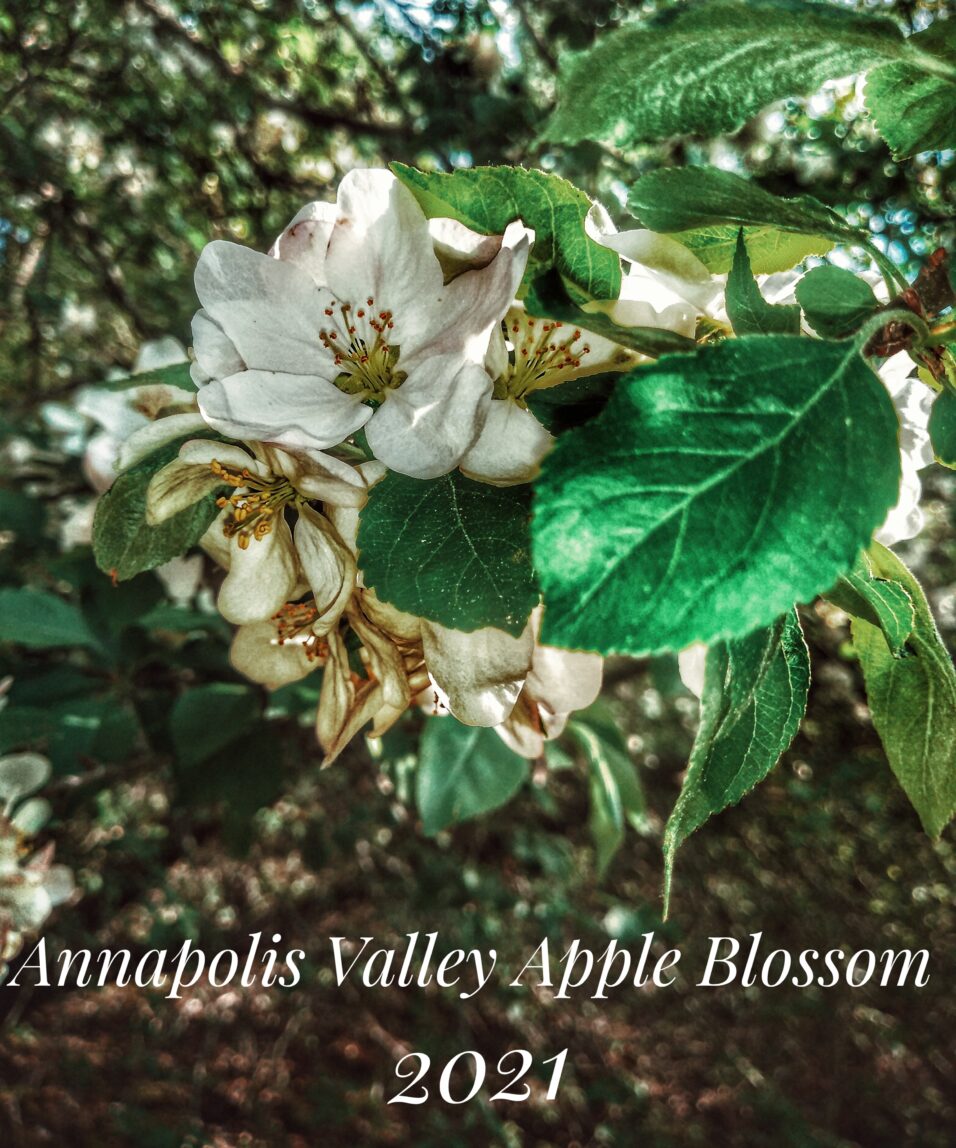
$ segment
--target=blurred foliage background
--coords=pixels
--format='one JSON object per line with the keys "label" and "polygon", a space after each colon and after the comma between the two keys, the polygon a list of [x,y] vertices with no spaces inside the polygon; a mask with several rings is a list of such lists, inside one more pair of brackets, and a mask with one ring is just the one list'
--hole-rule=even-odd
{"label": "blurred foliage background", "polygon": [[[321,776],[309,722],[316,694],[308,682],[270,696],[240,680],[228,665],[229,628],[209,609],[211,576],[201,562],[115,586],[94,567],[87,542],[92,446],[130,413],[92,401],[83,389],[132,369],[146,340],[189,340],[193,263],[205,242],[223,236],[264,249],[305,200],[331,197],[343,171],[396,160],[438,168],[521,162],[559,171],[615,209],[634,174],[660,165],[706,161],[749,173],[779,194],[809,192],[868,223],[895,261],[909,266],[939,243],[953,245],[956,204],[951,153],[895,163],[866,121],[851,83],[772,107],[733,136],[714,141],[684,138],[628,155],[590,144],[558,153],[535,141],[553,100],[556,59],[654,5],[588,0],[387,0],[366,4],[318,0],[0,0],[0,753],[34,747],[53,759],[51,839],[83,891],[46,930],[52,948],[175,947],[190,937],[209,950],[244,947],[250,931],[277,932],[310,955],[304,984],[294,991],[197,988],[175,1003],[142,989],[0,989],[0,1125],[5,1145],[625,1145],[950,1146],[956,1133],[952,1093],[954,1009],[945,974],[954,961],[953,845],[928,843],[888,771],[871,727],[839,614],[807,612],[816,678],[806,728],[769,783],[692,839],[680,857],[673,920],[660,922],[660,830],[676,797],[697,717],[672,661],[610,664],[608,694],[647,794],[647,813],[599,880],[591,835],[587,767],[571,753],[554,759],[504,812],[428,841],[415,821],[411,717],[374,759],[360,746]],[[328,982],[329,934],[399,938],[414,928],[440,930],[442,947],[497,947],[501,963],[517,969],[541,939],[632,942],[652,928],[699,968],[708,935],[765,932],[775,948],[930,947],[934,976],[927,989],[743,990],[624,992],[594,1004],[489,988],[465,1004],[449,994],[339,991]],[[559,1099],[506,1106],[386,1108],[394,1060],[411,1048],[442,1058],[473,1047],[495,1060],[507,1047],[528,1047],[540,1059],[571,1049]],[[948,641],[956,634],[956,549],[948,473],[926,471],[928,527],[903,553],[923,576]],[[941,2],[880,4],[910,29],[947,13]]]}

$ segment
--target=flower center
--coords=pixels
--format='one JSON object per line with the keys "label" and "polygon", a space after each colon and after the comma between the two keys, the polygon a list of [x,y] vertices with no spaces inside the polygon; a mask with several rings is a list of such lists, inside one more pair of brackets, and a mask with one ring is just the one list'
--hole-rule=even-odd
{"label": "flower center", "polygon": [[391,310],[376,309],[374,297],[367,297],[365,305],[354,308],[351,303],[339,303],[333,296],[324,311],[330,323],[318,333],[321,343],[333,356],[335,365],[341,370],[334,384],[345,393],[358,395],[365,401],[381,401],[387,391],[400,386],[406,375],[396,369],[400,348],[391,344],[389,333],[395,327]]}
{"label": "flower center", "polygon": [[502,325],[510,348],[508,369],[495,383],[494,397],[520,399],[526,394],[561,381],[554,377],[559,373],[578,370],[592,349],[587,344],[581,345],[582,331],[572,327],[569,334],[557,334],[565,328],[561,321],[526,318],[519,319],[509,316]]}
{"label": "flower center", "polygon": [[271,618],[276,627],[278,645],[282,646],[288,643],[301,644],[309,661],[323,661],[328,657],[329,647],[326,638],[320,638],[311,632],[311,627],[319,612],[313,600],[301,603],[287,603]]}
{"label": "flower center", "polygon": [[240,549],[247,549],[252,539],[260,540],[271,531],[273,523],[285,506],[300,500],[300,496],[286,477],[261,478],[245,468],[241,471],[228,469],[215,459],[210,464],[211,471],[222,481],[241,490],[229,497],[219,497],[215,503],[221,508],[231,507],[231,512],[223,527],[223,533],[228,538],[236,537]]}

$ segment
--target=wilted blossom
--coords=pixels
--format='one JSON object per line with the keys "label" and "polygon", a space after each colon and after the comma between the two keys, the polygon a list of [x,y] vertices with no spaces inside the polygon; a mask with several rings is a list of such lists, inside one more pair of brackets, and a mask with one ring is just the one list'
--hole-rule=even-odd
{"label": "wilted blossom", "polygon": [[38,754],[24,753],[0,757],[0,927],[0,980],[6,975],[8,961],[19,951],[27,934],[37,931],[47,919],[55,906],[67,900],[74,891],[73,873],[65,866],[52,864],[53,844],[30,856],[26,855],[26,842],[38,832],[49,817],[49,804],[42,798],[22,799],[42,786],[50,776],[50,763]]}
{"label": "wilted blossom", "polygon": [[[364,587],[359,571],[355,591],[338,624],[318,636],[313,628],[317,609],[308,602],[291,603],[279,610],[271,621],[240,627],[230,652],[233,665],[245,675],[273,688],[299,680],[321,666],[323,675],[315,729],[329,765],[357,733],[370,723],[370,736],[382,736],[410,705],[419,704],[432,714],[451,714],[465,725],[495,727],[507,743],[528,756],[539,756],[544,740],[559,735],[570,712],[589,705],[599,693],[602,667],[600,655],[552,649],[537,642],[541,610],[535,610],[520,636],[490,626],[468,633],[398,610]],[[337,507],[328,511],[341,539],[356,553],[357,509]],[[358,673],[348,653],[348,631],[358,643],[358,657],[365,673]]]}

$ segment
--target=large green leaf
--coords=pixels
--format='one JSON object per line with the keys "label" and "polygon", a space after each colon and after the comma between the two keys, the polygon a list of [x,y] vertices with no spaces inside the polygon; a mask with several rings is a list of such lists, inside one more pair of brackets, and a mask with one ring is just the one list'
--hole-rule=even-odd
{"label": "large green leaf", "polygon": [[682,842],[712,816],[737,802],[766,777],[791,742],[805,713],[810,677],[809,655],[796,611],[791,610],[770,626],[733,641],[719,642],[708,650],[699,728],[681,793],[667,824],[664,839],[665,877],[665,913],[669,898],[675,855]]}
{"label": "large green leaf", "polygon": [[170,716],[170,730],[178,764],[185,767],[194,767],[231,744],[245,737],[259,721],[262,711],[253,687],[231,683],[213,683],[192,688],[177,699]]}
{"label": "large green leaf", "polygon": [[870,711],[891,768],[915,808],[928,835],[938,837],[956,810],[956,671],[939,634],[920,585],[898,557],[885,548],[875,543],[868,556],[875,575],[902,586],[915,606],[915,626],[907,644],[912,655],[896,659],[881,629],[857,617],[851,623],[853,642],[862,668]]}
{"label": "large green leaf", "polygon": [[753,276],[744,238],[744,233],[742,228],[738,234],[737,247],[726,291],[726,308],[735,334],[739,336],[749,334],[800,334],[800,308],[795,305],[771,305],[764,298]]}
{"label": "large green leaf", "polygon": [[795,601],[811,601],[849,568],[897,498],[900,474],[897,416],[885,388],[852,346],[790,336],[749,336],[666,358],[623,377],[600,417],[563,435],[544,462],[536,490],[532,546],[545,598],[544,641],[560,646],[635,654],[680,649],[694,641],[737,637],[769,624]]}
{"label": "large green leaf", "polygon": [[[824,255],[834,247],[834,241],[821,236],[796,234],[767,225],[745,227],[744,232],[753,273],[770,274],[790,269],[810,256]],[[713,274],[721,274],[731,271],[739,229],[737,224],[717,224],[670,234],[690,250]]]}
{"label": "large green leaf", "polygon": [[362,512],[358,537],[360,564],[366,583],[381,599],[403,610],[458,630],[471,631],[492,625],[518,635],[539,598],[530,559],[529,495],[527,486],[500,488],[467,479],[457,472],[427,482],[392,472],[372,488],[367,505]]}
{"label": "large green leaf", "polygon": [[660,168],[643,176],[632,188],[628,198],[628,209],[647,227],[658,232],[675,232],[718,224],[734,223],[738,226],[771,226],[779,230],[826,237],[836,242],[857,239],[861,235],[836,213],[814,198],[806,195],[788,199],[776,196],[760,187],[757,183],[733,173],[712,167]]}
{"label": "large green leaf", "polygon": [[621,146],[688,133],[715,134],[734,129],[768,103],[779,98],[811,93],[826,81],[904,57],[902,36],[893,22],[831,5],[790,0],[712,0],[708,3],[678,6],[654,20],[631,23],[603,36],[591,50],[562,57],[559,78],[559,104],[542,136],[552,142],[572,144],[584,139],[604,141]]}
{"label": "large green leaf", "polygon": [[414,194],[428,217],[452,217],[481,233],[501,234],[509,223],[519,218],[536,233],[527,275],[527,281],[552,267],[586,294],[595,299],[617,299],[621,289],[620,257],[585,234],[584,221],[593,204],[586,194],[555,174],[515,167],[480,167],[448,173],[426,173],[399,163],[392,164],[393,171]]}
{"label": "large green leaf", "polygon": [[852,617],[856,617],[881,628],[893,657],[902,657],[915,623],[914,605],[905,587],[898,582],[878,576],[874,571],[870,555],[864,551],[858,559],[854,568],[843,575],[832,589],[826,592],[825,597]]}
{"label": "large green leaf", "polygon": [[814,331],[826,338],[845,338],[858,330],[868,318],[881,306],[868,283],[849,271],[829,264],[811,269],[797,284],[796,297],[805,314],[807,321]]}
{"label": "large green leaf", "polygon": [[931,409],[928,428],[935,457],[937,461],[951,469],[956,469],[956,395],[948,387],[936,396]]}
{"label": "large green leaf", "polygon": [[502,806],[512,798],[527,778],[529,763],[503,743],[493,729],[463,725],[451,717],[429,719],[421,740],[419,761],[416,777],[416,801],[426,835],[432,836],[451,825],[480,815]]}
{"label": "large green leaf", "polygon": [[895,158],[901,159],[923,151],[950,149],[956,147],[956,20],[950,17],[911,37],[906,44],[912,53],[923,53],[922,57],[903,63],[891,63],[874,69],[866,78],[865,101],[880,133],[890,146]]}
{"label": "large green leaf", "polygon": [[218,513],[215,490],[156,527],[146,523],[146,498],[150,481],[155,473],[176,457],[184,439],[180,439],[150,454],[145,460],[119,476],[97,505],[93,529],[93,551],[98,567],[119,581],[124,581],[182,555],[199,541]]}
{"label": "large green leaf", "polygon": [[0,642],[11,642],[33,648],[46,648],[62,646],[84,646],[98,648],[99,644],[78,607],[48,592],[27,587],[16,589],[8,588],[0,590]]}
{"label": "large green leaf", "polygon": [[728,271],[732,266],[739,228],[743,228],[753,272],[761,273],[785,269],[811,254],[823,254],[837,242],[858,243],[862,236],[831,209],[809,195],[787,199],[773,195],[754,182],[733,173],[710,167],[663,168],[646,174],[634,185],[629,195],[628,209],[647,227],[683,242],[713,271]]}
{"label": "large green leaf", "polygon": [[0,754],[17,747],[35,749],[49,756],[56,774],[67,774],[89,766],[90,761],[113,762],[127,760],[140,738],[140,726],[134,713],[114,695],[47,700],[43,704],[17,705],[12,703],[0,712]]}
{"label": "large green leaf", "polygon": [[603,875],[623,841],[627,823],[643,828],[646,811],[646,805],[635,766],[630,757],[622,734],[610,713],[600,701],[579,713],[568,723],[567,732],[580,746],[590,766],[590,828],[596,851],[598,875]]}

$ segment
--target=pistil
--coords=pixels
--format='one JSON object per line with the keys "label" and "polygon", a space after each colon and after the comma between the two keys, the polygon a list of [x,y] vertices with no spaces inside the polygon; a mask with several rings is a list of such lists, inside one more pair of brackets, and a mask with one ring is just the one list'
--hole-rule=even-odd
{"label": "pistil", "polygon": [[375,298],[367,297],[364,306],[353,307],[351,303],[341,303],[332,298],[323,311],[330,321],[328,329],[324,328],[319,332],[320,343],[332,354],[335,365],[341,371],[334,383],[345,393],[360,395],[363,399],[379,401],[387,391],[401,385],[406,375],[396,369],[399,349],[390,343],[389,332],[394,329],[393,312],[376,308]]}
{"label": "pistil", "polygon": [[505,334],[513,349],[508,370],[495,384],[495,397],[521,399],[528,393],[553,385],[555,373],[580,369],[591,348],[586,344],[581,345],[582,331],[573,327],[568,334],[557,334],[564,331],[564,325],[561,321],[528,319],[520,320],[509,316],[504,323]]}

